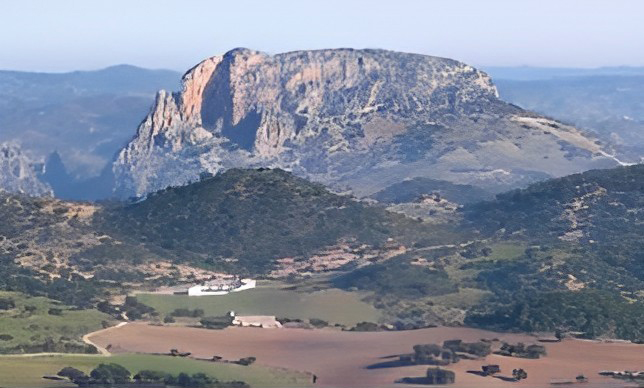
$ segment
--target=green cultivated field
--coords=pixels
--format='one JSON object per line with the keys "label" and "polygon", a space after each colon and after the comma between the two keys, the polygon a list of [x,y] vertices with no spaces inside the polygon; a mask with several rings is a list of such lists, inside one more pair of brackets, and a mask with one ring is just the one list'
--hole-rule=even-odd
{"label": "green cultivated field", "polygon": [[[524,242],[514,241],[494,243],[487,246],[492,250],[487,256],[483,256],[467,259],[466,263],[470,264],[482,262],[505,261],[509,261],[517,259],[524,253],[527,246]],[[465,263],[463,260],[459,260],[448,266],[445,269],[449,275],[450,279],[460,285],[465,280],[475,278],[481,269],[473,268],[463,269],[461,266]]]}
{"label": "green cultivated field", "polygon": [[137,299],[141,302],[154,308],[163,315],[167,315],[177,308],[203,309],[206,316],[214,316],[223,315],[232,310],[241,315],[273,315],[279,317],[307,319],[316,318],[325,320],[332,324],[338,323],[350,326],[362,321],[378,322],[380,315],[377,309],[361,300],[364,294],[333,289],[308,293],[288,290],[267,286],[257,288],[221,296],[206,296],[192,297],[182,295],[138,294]]}
{"label": "green cultivated field", "polygon": [[174,357],[134,354],[126,354],[107,357],[95,355],[63,355],[28,357],[24,356],[0,356],[0,387],[7,388],[22,388],[77,387],[72,383],[42,379],[43,375],[54,375],[65,366],[71,366],[88,372],[100,363],[116,363],[125,367],[134,374],[142,370],[158,370],[173,374],[184,372],[191,374],[196,373],[204,373],[223,381],[239,380],[244,381],[255,387],[272,386],[276,387],[291,386],[307,386],[310,381],[310,376],[302,373],[254,365],[248,366],[242,366],[231,364],[214,363]]}
{"label": "green cultivated field", "polygon": [[432,297],[431,301],[439,305],[454,308],[466,309],[480,302],[485,297],[492,295],[492,293],[488,291],[475,288],[468,288],[462,287],[458,292],[449,294]]}
{"label": "green cultivated field", "polygon": [[490,260],[508,260],[515,259],[521,256],[524,252],[527,247],[526,243],[516,242],[501,242],[499,243],[491,244],[490,247],[492,251],[490,255],[484,258]]}
{"label": "green cultivated field", "polygon": [[[13,337],[0,339],[0,353],[5,353],[12,348],[19,346],[27,347],[44,343],[47,338],[51,338],[54,342],[65,341],[80,342],[82,336],[90,332],[101,329],[103,321],[110,321],[111,317],[96,310],[72,310],[67,306],[63,305],[56,301],[43,297],[29,297],[20,293],[0,291],[0,298],[14,300],[15,308],[7,310],[0,310],[0,335],[7,335]],[[53,315],[49,313],[50,309],[61,309],[61,315]]]}

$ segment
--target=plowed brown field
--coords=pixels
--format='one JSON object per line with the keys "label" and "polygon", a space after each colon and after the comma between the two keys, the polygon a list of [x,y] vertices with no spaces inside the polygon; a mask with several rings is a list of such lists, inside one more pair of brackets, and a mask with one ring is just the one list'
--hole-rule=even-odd
{"label": "plowed brown field", "polygon": [[[534,337],[517,334],[503,334],[468,328],[433,328],[409,331],[383,332],[346,332],[330,330],[231,328],[223,330],[208,330],[195,328],[150,326],[145,324],[129,324],[116,329],[99,333],[90,337],[92,341],[104,347],[111,343],[113,352],[167,352],[172,348],[192,352],[194,356],[208,358],[216,354],[230,360],[254,355],[261,364],[309,372],[318,376],[317,385],[339,387],[369,387],[392,386],[395,380],[407,376],[422,376],[428,366],[412,366],[392,368],[367,369],[367,366],[388,360],[388,356],[411,352],[414,344],[439,343],[448,339],[462,339],[466,341],[497,338],[512,342],[536,342]],[[464,360],[447,368],[457,372],[455,387],[551,387],[551,379],[572,379],[579,374],[585,374],[591,380],[583,387],[624,387],[626,383],[607,377],[598,376],[598,370],[627,370],[644,369],[644,345],[613,343],[601,343],[577,340],[566,340],[559,343],[546,344],[548,356],[538,360],[531,360],[491,355],[484,360]],[[468,370],[479,370],[484,363],[500,364],[503,375],[510,375],[513,368],[523,367],[528,373],[528,379],[517,383],[467,373]]]}

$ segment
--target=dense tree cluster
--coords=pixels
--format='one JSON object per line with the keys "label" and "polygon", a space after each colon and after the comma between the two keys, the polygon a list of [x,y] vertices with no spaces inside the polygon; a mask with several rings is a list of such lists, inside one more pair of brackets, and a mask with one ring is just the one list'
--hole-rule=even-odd
{"label": "dense tree cluster", "polygon": [[200,319],[200,322],[203,327],[209,329],[223,329],[227,327],[232,325],[233,317],[229,315],[223,316],[216,316],[204,317]]}
{"label": "dense tree cluster", "polygon": [[523,358],[536,359],[546,355],[546,350],[544,346],[534,344],[526,346],[525,344],[520,342],[516,344],[510,344],[504,342],[499,350],[495,353],[500,355]]}
{"label": "dense tree cluster", "polygon": [[488,305],[483,305],[468,312],[465,323],[469,325],[505,330],[519,330],[529,332],[539,332],[561,330],[582,331],[586,337],[593,338],[602,335],[609,335],[619,338],[642,341],[644,333],[644,302],[629,302],[620,295],[609,291],[593,290],[583,290],[578,292],[562,291],[541,293],[519,297],[509,302],[492,302]]}
{"label": "dense tree cluster", "polygon": [[124,303],[122,310],[126,313],[128,318],[132,320],[142,319],[142,318],[146,317],[155,316],[159,314],[151,307],[139,302],[137,298],[133,296],[127,296]]}
{"label": "dense tree cluster", "polygon": [[409,263],[411,258],[405,255],[357,269],[334,279],[334,285],[345,289],[356,288],[362,290],[372,291],[377,294],[410,299],[442,295],[456,292],[459,287],[452,281],[444,270],[417,266]]}
{"label": "dense tree cluster", "polygon": [[482,341],[470,343],[464,342],[461,340],[446,340],[442,345],[434,344],[420,344],[413,347],[414,353],[401,356],[400,361],[416,364],[435,365],[443,366],[458,362],[462,357],[463,353],[476,357],[484,357],[491,353],[491,343]]}
{"label": "dense tree cluster", "polygon": [[131,372],[121,365],[113,363],[107,364],[100,364],[91,371],[88,375],[82,371],[72,367],[65,367],[58,372],[59,376],[67,378],[74,383],[80,386],[89,386],[93,385],[106,386],[131,383],[160,383],[165,385],[186,388],[249,388],[248,384],[240,381],[232,381],[228,382],[222,381],[202,373],[189,374],[187,373],[182,373],[175,375],[160,371],[148,370],[143,370],[137,373],[133,377]]}

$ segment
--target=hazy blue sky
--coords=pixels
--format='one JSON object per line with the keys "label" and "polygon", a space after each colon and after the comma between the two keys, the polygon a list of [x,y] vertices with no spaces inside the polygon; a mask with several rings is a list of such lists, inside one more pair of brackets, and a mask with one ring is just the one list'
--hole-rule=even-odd
{"label": "hazy blue sky", "polygon": [[59,71],[78,69],[93,69],[121,63],[127,63],[147,67],[184,70],[206,57],[222,53],[234,47],[248,47],[272,53],[302,49],[343,47],[392,49],[454,58],[476,65],[518,65],[587,67],[621,65],[644,66],[644,0],[523,0],[469,1],[355,0],[285,1],[115,0],[96,1],[50,0],[0,0],[0,69]]}

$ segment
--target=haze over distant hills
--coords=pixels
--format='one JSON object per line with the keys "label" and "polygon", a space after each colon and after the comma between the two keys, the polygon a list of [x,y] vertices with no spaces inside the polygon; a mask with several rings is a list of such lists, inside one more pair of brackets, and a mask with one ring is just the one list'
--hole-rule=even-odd
{"label": "haze over distant hills", "polygon": [[558,119],[594,133],[604,141],[612,144],[618,156],[623,160],[631,162],[640,162],[644,154],[644,68],[638,76],[636,69],[629,69],[632,71],[616,74],[609,74],[607,70],[595,75],[563,76],[547,79],[527,80],[495,79],[501,98],[530,110]]}
{"label": "haze over distant hills", "polygon": [[485,66],[481,69],[485,71],[495,80],[503,79],[519,81],[546,80],[557,78],[570,77],[618,76],[644,76],[644,67],[625,66],[605,67],[592,68],[552,67],[522,66]]}
{"label": "haze over distant hills", "polygon": [[127,65],[119,65],[96,71],[78,71],[67,73],[35,73],[12,71],[0,71],[0,141],[12,141],[20,143],[23,149],[28,150],[38,162],[44,161],[52,152],[57,151],[72,177],[88,178],[99,174],[105,165],[111,161],[114,155],[132,136],[136,127],[149,109],[157,89],[174,89],[178,86],[179,74],[168,70],[149,70]]}

